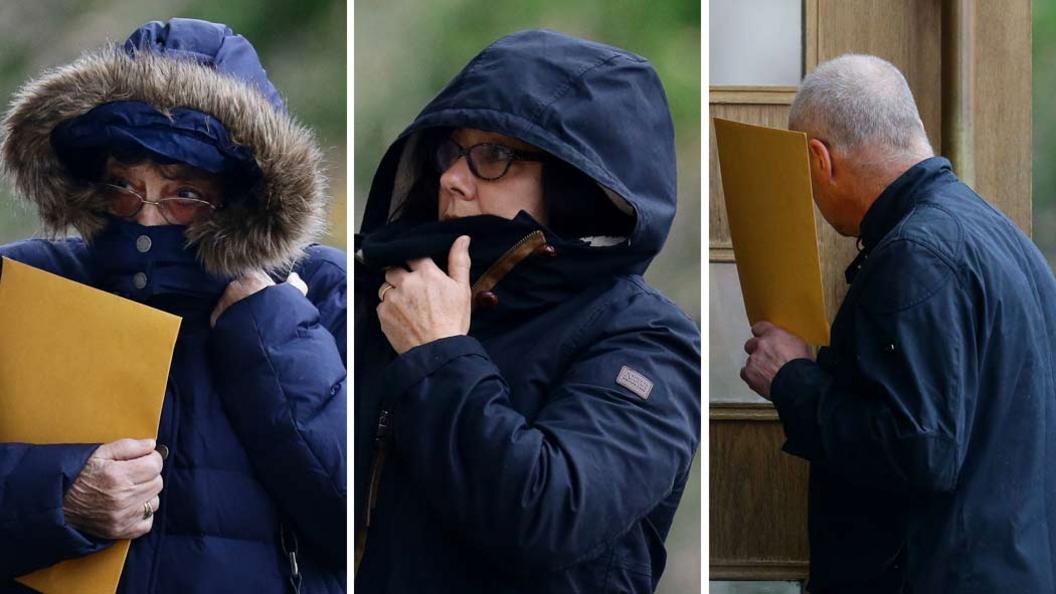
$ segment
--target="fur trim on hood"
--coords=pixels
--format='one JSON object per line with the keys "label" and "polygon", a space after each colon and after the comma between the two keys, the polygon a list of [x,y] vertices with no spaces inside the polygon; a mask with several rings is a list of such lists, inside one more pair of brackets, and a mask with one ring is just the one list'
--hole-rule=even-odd
{"label": "fur trim on hood", "polygon": [[130,56],[118,47],[109,47],[83,56],[73,63],[50,71],[23,86],[15,95],[3,121],[2,166],[20,197],[36,205],[47,234],[60,235],[74,227],[88,242],[105,224],[105,201],[89,184],[70,173],[53,150],[49,135],[60,122],[82,115],[103,103],[118,101],[142,101],[164,113],[179,106],[212,115],[225,125],[234,142],[251,148],[262,175],[247,201],[227,205],[209,218],[189,225],[185,236],[197,249],[198,257],[207,272],[234,277],[255,269],[289,269],[303,253],[303,249],[322,234],[325,227],[326,183],[322,168],[322,155],[312,132],[272,105],[256,87],[193,61],[143,51]]}

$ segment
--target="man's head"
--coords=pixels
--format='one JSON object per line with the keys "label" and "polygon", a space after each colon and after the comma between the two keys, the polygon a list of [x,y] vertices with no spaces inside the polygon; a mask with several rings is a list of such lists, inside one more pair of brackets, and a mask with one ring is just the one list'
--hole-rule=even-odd
{"label": "man's head", "polygon": [[865,213],[886,186],[919,161],[934,155],[907,82],[898,69],[888,62],[874,56],[848,54],[823,63],[804,78],[790,110],[789,128],[807,133],[814,198],[823,216],[840,234],[856,236]]}

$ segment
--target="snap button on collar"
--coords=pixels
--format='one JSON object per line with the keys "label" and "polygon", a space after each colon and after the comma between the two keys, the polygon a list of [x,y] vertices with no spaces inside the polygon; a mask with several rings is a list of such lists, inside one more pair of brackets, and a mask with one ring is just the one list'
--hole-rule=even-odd
{"label": "snap button on collar", "polygon": [[137,250],[141,253],[147,253],[151,249],[152,245],[152,241],[150,237],[146,235],[140,235],[136,240],[136,246]]}

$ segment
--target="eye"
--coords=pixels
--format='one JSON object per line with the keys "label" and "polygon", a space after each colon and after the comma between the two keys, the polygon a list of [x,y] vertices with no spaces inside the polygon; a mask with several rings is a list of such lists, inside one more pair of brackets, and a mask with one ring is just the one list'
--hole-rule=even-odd
{"label": "eye", "polygon": [[180,187],[173,196],[184,199],[205,200],[202,193],[195,189],[190,187]]}
{"label": "eye", "polygon": [[481,159],[493,163],[507,161],[513,158],[513,151],[509,148],[503,145],[497,144],[485,144],[480,146]]}
{"label": "eye", "polygon": [[120,188],[132,190],[133,186],[129,181],[124,178],[117,176],[111,176],[106,183],[110,185],[116,186]]}

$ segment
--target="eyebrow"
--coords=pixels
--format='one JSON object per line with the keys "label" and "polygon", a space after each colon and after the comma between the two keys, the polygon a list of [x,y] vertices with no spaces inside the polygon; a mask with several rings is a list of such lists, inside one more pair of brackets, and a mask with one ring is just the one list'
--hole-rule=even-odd
{"label": "eyebrow", "polygon": [[197,172],[194,168],[179,164],[172,164],[168,165],[160,165],[158,168],[160,175],[164,178],[171,181],[180,180],[187,180],[201,182],[212,182],[211,176]]}

